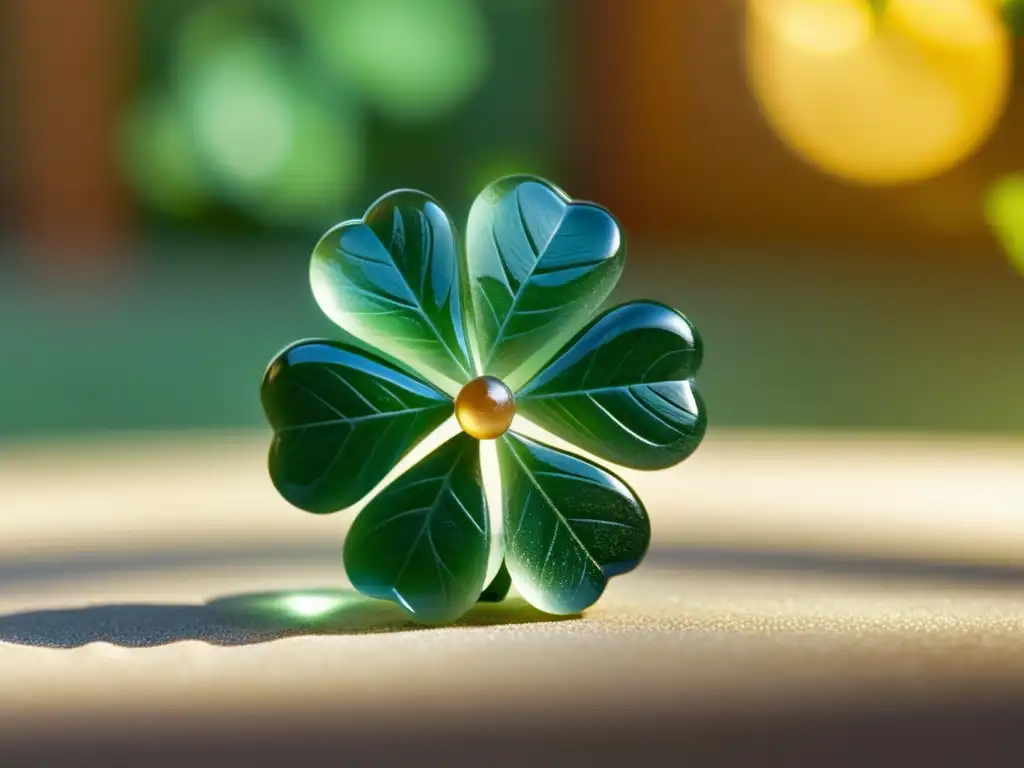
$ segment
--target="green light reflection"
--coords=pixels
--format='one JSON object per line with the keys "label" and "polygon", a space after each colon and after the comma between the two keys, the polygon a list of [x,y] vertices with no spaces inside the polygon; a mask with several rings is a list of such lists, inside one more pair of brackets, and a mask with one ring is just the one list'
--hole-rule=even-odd
{"label": "green light reflection", "polygon": [[[241,594],[218,598],[208,602],[206,607],[214,614],[240,628],[257,630],[283,636],[297,633],[330,634],[354,634],[431,629],[428,625],[419,624],[394,603],[368,598],[351,589],[324,588]],[[556,616],[543,613],[519,597],[512,597],[499,603],[479,603],[452,626],[470,627],[538,623],[573,620],[579,616]]]}

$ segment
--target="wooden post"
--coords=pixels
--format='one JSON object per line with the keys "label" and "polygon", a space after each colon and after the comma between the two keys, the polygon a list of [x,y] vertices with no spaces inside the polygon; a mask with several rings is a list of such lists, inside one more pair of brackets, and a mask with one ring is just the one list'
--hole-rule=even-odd
{"label": "wooden post", "polygon": [[4,29],[12,77],[13,127],[6,133],[13,144],[15,190],[13,200],[15,226],[31,254],[58,262],[55,266],[90,266],[112,260],[130,232],[132,220],[131,201],[122,184],[115,157],[116,122],[134,72],[132,10],[135,4],[129,0],[6,0]]}

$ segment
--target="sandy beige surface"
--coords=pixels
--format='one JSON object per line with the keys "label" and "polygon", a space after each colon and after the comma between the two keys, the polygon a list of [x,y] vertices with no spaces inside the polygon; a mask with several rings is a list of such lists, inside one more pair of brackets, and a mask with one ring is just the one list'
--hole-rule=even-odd
{"label": "sandy beige surface", "polygon": [[457,732],[471,721],[501,734],[573,733],[589,723],[667,723],[644,744],[666,738],[782,718],[799,732],[809,717],[828,717],[821,734],[855,712],[911,712],[938,704],[938,719],[1024,699],[1024,447],[1011,442],[901,438],[716,434],[695,458],[673,471],[628,477],[650,508],[656,538],[651,555],[639,572],[616,580],[602,601],[583,617],[552,621],[516,600],[476,609],[461,626],[439,629],[413,628],[392,606],[366,602],[346,591],[338,557],[346,515],[318,519],[293,510],[277,498],[263,474],[263,434],[185,436],[9,448],[0,460],[0,742],[23,750],[130,736],[142,746],[229,734],[241,745],[310,728],[310,743],[343,727],[353,745],[384,743],[397,734]]}
{"label": "sandy beige surface", "polygon": [[[930,436],[760,433],[714,431],[695,455],[678,467],[655,473],[619,470],[645,501],[653,520],[655,543],[763,547],[1024,565],[1024,442],[995,437],[945,438]],[[265,472],[266,433],[145,436],[65,443],[0,446],[0,557],[9,562],[92,549],[115,550],[256,546],[271,542],[302,543],[342,535],[353,512],[317,518],[294,510],[276,495]]]}

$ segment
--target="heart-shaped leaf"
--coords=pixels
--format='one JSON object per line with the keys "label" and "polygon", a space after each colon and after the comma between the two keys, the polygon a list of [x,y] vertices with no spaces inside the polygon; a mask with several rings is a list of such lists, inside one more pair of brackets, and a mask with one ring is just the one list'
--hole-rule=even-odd
{"label": "heart-shaped leaf", "polygon": [[467,235],[467,260],[478,371],[503,379],[513,389],[531,376],[593,314],[615,286],[624,265],[625,252],[618,224],[608,211],[593,204],[572,202],[564,193],[541,179],[525,176],[503,178],[487,187],[477,198],[470,211]]}
{"label": "heart-shaped leaf", "polygon": [[506,433],[498,442],[504,503],[507,566],[518,592],[534,606],[553,614],[572,614],[586,609],[600,597],[610,578],[636,568],[648,549],[651,529],[645,509],[630,488],[618,477],[586,460],[537,443],[513,433]]}
{"label": "heart-shaped leaf", "polygon": [[481,479],[478,441],[463,433],[451,439],[405,473],[369,503],[354,522],[345,541],[344,558],[349,580],[364,595],[398,603],[422,623],[441,623],[457,619],[477,601],[485,585],[490,538],[489,520]]}
{"label": "heart-shaped leaf", "polygon": [[448,216],[431,197],[416,191],[402,190],[387,194],[370,207],[362,220],[342,223],[325,234],[314,249],[310,270],[313,293],[321,309],[344,330],[435,381],[452,394],[471,377],[472,367],[464,328],[460,283],[461,264],[455,231]]}
{"label": "heart-shaped leaf", "polygon": [[517,411],[533,422],[589,452],[621,465],[643,469],[657,469],[675,465],[695,451],[705,433],[707,420],[703,404],[690,379],[698,372],[702,357],[702,346],[696,331],[683,315],[658,303],[641,301],[625,304],[604,313],[573,339],[541,373],[516,394]]}
{"label": "heart-shaped leaf", "polygon": [[301,341],[285,349],[270,363],[261,386],[261,401],[275,433],[269,456],[270,476],[281,495],[296,507],[315,513],[331,513],[360,501],[395,465],[401,457],[453,413],[453,404],[446,395],[389,364],[350,345],[335,341]]}

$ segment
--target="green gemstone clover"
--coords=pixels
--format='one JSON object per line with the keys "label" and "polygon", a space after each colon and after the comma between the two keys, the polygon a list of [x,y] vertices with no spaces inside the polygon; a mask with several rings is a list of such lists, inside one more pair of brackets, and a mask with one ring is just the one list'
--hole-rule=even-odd
{"label": "green gemstone clover", "polygon": [[[602,207],[573,200],[539,177],[514,176],[490,184],[472,205],[464,251],[449,217],[430,196],[411,190],[392,191],[375,202],[361,219],[336,225],[315,246],[310,269],[313,293],[322,310],[361,345],[325,340],[300,341],[286,348],[270,364],[262,381],[261,400],[274,434],[268,462],[272,481],[287,502],[313,513],[330,513],[352,506],[367,496],[410,450],[455,415],[462,430],[373,496],[353,522],[343,548],[349,581],[364,595],[396,602],[421,624],[455,621],[476,602],[503,600],[512,584],[535,607],[553,614],[575,614],[595,604],[610,578],[636,568],[648,549],[651,525],[641,501],[621,478],[585,458],[542,444],[510,429],[520,417],[600,458],[627,467],[648,470],[670,467],[691,455],[705,434],[706,414],[693,382],[703,355],[696,329],[678,312],[655,302],[635,301],[610,309],[583,327],[613,289],[624,267],[625,249],[617,221]],[[480,440],[495,440],[500,470],[501,510],[489,508],[480,461]]]}

